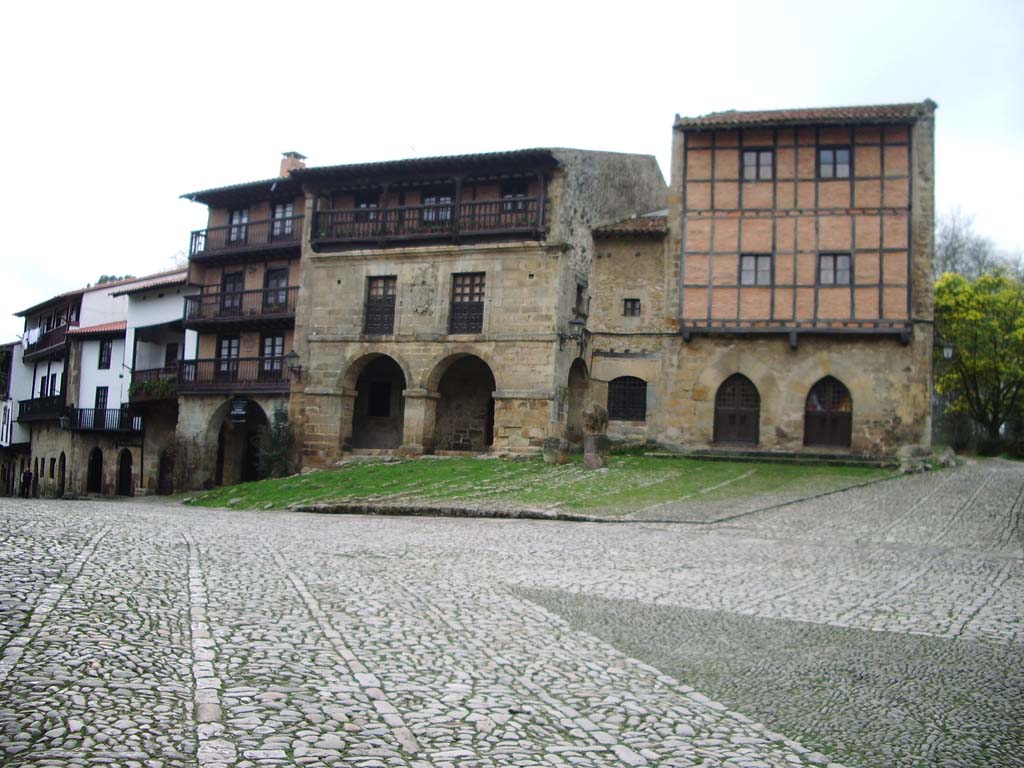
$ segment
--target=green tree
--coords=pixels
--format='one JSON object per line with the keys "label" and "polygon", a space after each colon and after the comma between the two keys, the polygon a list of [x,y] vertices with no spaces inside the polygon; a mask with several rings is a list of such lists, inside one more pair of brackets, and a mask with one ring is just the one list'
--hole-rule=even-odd
{"label": "green tree", "polygon": [[945,361],[940,347],[936,347],[936,390],[950,400],[949,412],[965,412],[982,427],[990,438],[997,438],[1002,424],[1019,413],[1024,392],[1024,284],[1005,270],[981,275],[972,281],[959,274],[947,273],[937,281],[935,296],[935,327],[937,341],[953,343],[953,358]]}
{"label": "green tree", "polygon": [[264,436],[259,457],[260,475],[264,477],[283,477],[291,474],[292,466],[293,433],[289,422],[287,409],[278,406],[273,412],[271,425]]}

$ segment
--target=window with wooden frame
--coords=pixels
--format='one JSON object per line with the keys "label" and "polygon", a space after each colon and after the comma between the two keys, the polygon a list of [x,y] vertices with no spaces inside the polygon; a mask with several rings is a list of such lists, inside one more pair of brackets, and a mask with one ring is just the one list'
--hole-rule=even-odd
{"label": "window with wooden frame", "polygon": [[99,341],[99,350],[98,369],[103,370],[108,370],[111,366],[113,340],[109,339]]}
{"label": "window with wooden frame", "polygon": [[528,183],[524,180],[507,180],[501,183],[500,195],[503,202],[502,209],[505,212],[516,212],[525,210],[526,206],[525,199],[528,193]]}
{"label": "window with wooden frame", "polygon": [[646,421],[646,404],[647,382],[639,378],[630,376],[623,376],[610,381],[608,385],[608,420],[631,421]]}
{"label": "window with wooden frame", "polygon": [[289,268],[284,267],[267,268],[264,277],[264,284],[263,307],[265,312],[282,312],[287,310],[288,298]]}
{"label": "window with wooden frame", "polygon": [[773,176],[774,153],[773,149],[744,149],[741,154],[741,177],[744,181],[771,180]]}
{"label": "window with wooden frame", "polygon": [[847,253],[825,253],[819,254],[818,263],[818,285],[849,285],[851,281],[851,255]]}
{"label": "window with wooden frame", "polygon": [[397,287],[397,276],[377,276],[367,278],[367,289],[365,306],[364,333],[372,335],[389,334],[394,333],[394,318]]}
{"label": "window with wooden frame", "polygon": [[452,297],[450,311],[449,332],[454,334],[459,333],[478,333],[482,332],[485,282],[485,273],[470,273],[452,274]]}
{"label": "window with wooden frame", "polygon": [[850,146],[842,147],[827,147],[819,148],[818,155],[818,174],[820,179],[849,179],[852,174],[851,153]]}
{"label": "window with wooden frame", "polygon": [[225,380],[232,380],[237,378],[239,365],[240,345],[240,340],[238,336],[219,336],[217,342],[217,363],[216,370],[217,378]]}
{"label": "window with wooden frame", "polygon": [[241,312],[244,287],[244,272],[239,272],[222,273],[221,292],[221,314],[237,314]]}
{"label": "window with wooden frame", "polygon": [[294,218],[294,203],[290,202],[283,202],[281,203],[275,203],[272,207],[272,237],[276,238],[285,237],[289,237],[293,234]]}
{"label": "window with wooden frame", "polygon": [[285,336],[280,334],[261,336],[260,351],[261,357],[259,369],[259,375],[262,380],[280,380],[282,376],[284,359],[284,350]]}
{"label": "window with wooden frame", "polygon": [[248,207],[241,209],[233,209],[229,211],[228,243],[244,243],[247,238],[247,227],[249,216]]}
{"label": "window with wooden frame", "polygon": [[378,215],[377,211],[380,201],[380,193],[373,191],[361,191],[354,194],[354,206],[357,211],[354,215],[354,221],[361,222],[375,221]]}
{"label": "window with wooden frame", "polygon": [[97,387],[96,386],[94,402],[94,407],[96,411],[103,411],[107,409],[109,388],[105,386]]}
{"label": "window with wooden frame", "polygon": [[422,218],[423,223],[446,224],[451,221],[453,214],[452,205],[454,198],[453,192],[446,190],[435,190],[422,193]]}
{"label": "window with wooden frame", "polygon": [[772,256],[768,254],[741,254],[740,259],[739,282],[741,286],[767,286],[772,284]]}
{"label": "window with wooden frame", "polygon": [[638,298],[627,298],[623,300],[623,316],[633,317],[641,315],[641,300]]}

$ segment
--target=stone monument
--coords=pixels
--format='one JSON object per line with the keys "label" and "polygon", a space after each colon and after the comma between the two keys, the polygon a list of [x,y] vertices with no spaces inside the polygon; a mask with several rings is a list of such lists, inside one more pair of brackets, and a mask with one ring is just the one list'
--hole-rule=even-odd
{"label": "stone monument", "polygon": [[584,464],[587,468],[596,469],[607,467],[610,450],[610,444],[606,434],[608,421],[608,413],[604,407],[591,400],[583,410],[584,440]]}

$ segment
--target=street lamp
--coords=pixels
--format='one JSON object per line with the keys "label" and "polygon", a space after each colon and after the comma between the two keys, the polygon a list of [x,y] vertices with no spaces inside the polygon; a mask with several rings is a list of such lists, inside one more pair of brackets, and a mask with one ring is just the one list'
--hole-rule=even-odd
{"label": "street lamp", "polygon": [[294,375],[297,380],[301,379],[302,366],[299,361],[299,355],[294,349],[286,355],[286,364],[289,371]]}
{"label": "street lamp", "polygon": [[942,350],[943,358],[946,360],[951,360],[953,356],[954,348],[953,342],[945,341],[940,343],[940,346]]}

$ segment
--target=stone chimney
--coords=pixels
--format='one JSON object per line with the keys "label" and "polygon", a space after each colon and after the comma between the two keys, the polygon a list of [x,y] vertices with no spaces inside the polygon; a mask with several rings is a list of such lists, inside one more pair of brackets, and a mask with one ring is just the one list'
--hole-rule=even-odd
{"label": "stone chimney", "polygon": [[300,169],[305,167],[305,156],[297,152],[291,151],[282,153],[283,156],[280,165],[280,177],[288,177],[292,170]]}

